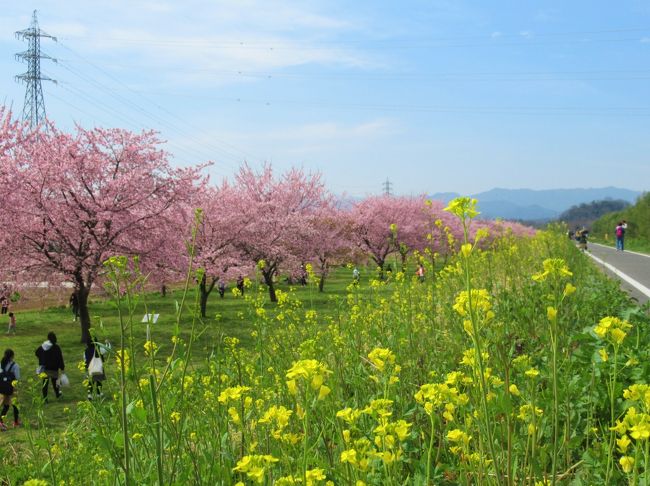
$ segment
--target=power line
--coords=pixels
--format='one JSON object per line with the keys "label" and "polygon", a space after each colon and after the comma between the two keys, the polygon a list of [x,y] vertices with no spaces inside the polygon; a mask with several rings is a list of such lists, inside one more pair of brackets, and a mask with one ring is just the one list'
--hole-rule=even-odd
{"label": "power line", "polygon": [[[553,107],[531,106],[502,106],[494,105],[478,106],[468,105],[464,106],[444,105],[365,103],[346,103],[324,100],[257,99],[215,97],[200,95],[202,100],[210,99],[216,101],[258,105],[262,105],[269,108],[278,105],[308,106],[313,108],[330,109],[334,108],[340,109],[378,111],[391,112],[441,113],[475,114],[534,115],[618,116],[650,116],[650,106],[618,107],[593,107],[563,106]],[[174,93],[164,93],[168,96],[174,96],[192,98],[197,97],[197,95]]]}
{"label": "power line", "polygon": [[[182,133],[187,137],[199,142],[201,144],[211,148],[217,152],[224,154],[228,157],[235,160],[239,163],[245,158],[254,159],[259,159],[259,158],[233,145],[219,140],[211,136],[212,143],[201,140],[197,140],[193,133],[188,132],[188,131],[165,118],[158,117],[158,121],[173,127],[174,130]],[[115,81],[137,96],[142,100],[152,105],[169,116],[175,119],[183,125],[189,126],[197,132],[201,134],[201,130],[186,120],[181,118],[174,113],[157,103],[146,97],[141,93],[133,89],[122,81],[64,44],[60,44],[66,49],[89,64],[101,73]],[[67,70],[76,71],[69,66],[64,66]],[[112,92],[116,91],[103,85],[104,88]],[[214,145],[215,142],[221,145],[221,147]],[[142,110],[141,106],[137,105]]]}
{"label": "power line", "polygon": [[[156,123],[173,131],[188,139],[188,143],[193,142],[192,149],[187,150],[196,154],[203,152],[202,146],[205,145],[201,140],[196,139],[193,135],[169,121],[151,112],[139,104],[114,92],[114,90],[91,76],[87,75],[65,65],[65,63],[60,63],[59,65],[74,75],[103,92],[126,107],[131,110],[135,110]],[[215,157],[218,158],[227,158],[240,162],[241,160],[232,154],[225,151],[223,149],[213,148],[213,150],[218,151],[223,155]],[[215,158],[211,155],[205,153],[197,158],[209,160]],[[123,119],[126,117],[114,108],[109,108],[111,112],[118,113],[118,117]],[[233,168],[232,164],[221,161],[219,162]],[[91,103],[97,105],[97,102],[89,101]],[[71,82],[66,84],[72,86]],[[92,97],[86,95],[87,99]]]}
{"label": "power line", "polygon": [[56,83],[56,81],[41,74],[40,63],[41,59],[47,59],[57,62],[55,59],[41,52],[40,47],[40,38],[50,38],[56,42],[56,38],[40,30],[37,19],[37,11],[34,9],[31,23],[29,28],[15,32],[16,39],[28,41],[28,50],[15,55],[16,59],[20,61],[26,61],[28,66],[27,72],[16,76],[16,81],[26,83],[26,89],[22,117],[24,122],[29,122],[30,128],[34,129],[46,120],[46,114],[41,81],[51,81]]}
{"label": "power line", "polygon": [[[538,38],[556,38],[576,36],[635,33],[650,32],[650,26],[641,28],[629,28],[542,33],[532,32],[505,33],[501,32],[485,34],[431,38],[420,41],[416,40],[410,40],[405,43],[401,43],[392,38],[386,39],[371,39],[335,40],[330,41],[322,40],[304,40],[299,43],[286,42],[252,41],[245,40],[235,41],[192,39],[159,39],[128,37],[109,37],[103,36],[102,39],[127,44],[182,46],[221,49],[287,50],[318,50],[352,46],[359,46],[365,49],[412,49],[437,47],[476,46],[485,45],[496,46],[530,44],[551,44],[547,42],[542,43],[531,42]],[[612,42],[639,41],[638,37],[612,38],[587,38],[581,37],[572,41],[577,42]],[[520,42],[501,42],[501,40],[515,39]],[[450,42],[468,42],[472,43],[454,44],[444,44]],[[490,44],[482,44],[470,41],[488,41]],[[561,44],[568,41],[562,39]]]}
{"label": "power line", "polygon": [[[135,124],[133,120],[122,114],[116,109],[107,104],[97,100],[72,85],[62,81],[59,85],[73,96],[74,101],[81,99],[100,109],[92,113],[79,107],[68,99],[58,96],[53,93],[48,95],[60,101],[69,107],[91,118],[99,121],[105,126],[110,126],[102,116],[97,113],[103,113],[115,117],[123,122],[127,126],[134,130],[139,130],[143,128]],[[206,155],[195,151],[192,148],[177,142],[168,142],[169,146],[173,149],[173,153],[184,156],[187,160],[196,159],[206,159]],[[226,175],[222,171],[219,175]]]}
{"label": "power line", "polygon": [[650,79],[650,70],[637,69],[633,70],[594,70],[572,71],[524,71],[520,72],[508,71],[484,72],[440,72],[428,74],[409,73],[336,73],[282,72],[270,72],[235,70],[226,70],[206,68],[195,68],[142,65],[137,66],[125,64],[111,63],[111,67],[132,69],[163,70],[167,72],[193,72],[229,78],[276,79],[315,79],[320,80],[335,79],[357,79],[365,82],[369,80],[430,81],[517,81],[570,81],[583,80],[587,81],[602,80],[645,80]]}

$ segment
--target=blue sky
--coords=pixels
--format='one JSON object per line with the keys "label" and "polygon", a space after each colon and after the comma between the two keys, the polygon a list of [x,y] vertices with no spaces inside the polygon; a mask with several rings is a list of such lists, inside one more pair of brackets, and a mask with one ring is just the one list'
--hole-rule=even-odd
{"label": "blue sky", "polygon": [[21,113],[25,87],[15,82],[14,76],[27,70],[13,56],[27,47],[12,34],[29,25],[32,10],[37,8],[41,29],[60,38],[58,43],[43,39],[42,50],[60,61],[42,63],[43,72],[59,84],[43,83],[48,116],[61,126],[118,126],[136,130],[151,128],[159,130],[178,165],[213,160],[212,179],[231,175],[244,159],[255,168],[268,160],[278,171],[294,166],[322,173],[330,190],[361,196],[381,192],[383,180],[391,180],[395,194],[413,194],[449,191],[473,193],[496,187],[535,189],[616,186],[645,191],[650,180],[650,4],[646,1],[549,1],[545,2],[436,0],[374,1],[276,1],[272,0],[160,1],[117,0],[109,2],[28,0],[3,4],[0,19],[0,98]]}

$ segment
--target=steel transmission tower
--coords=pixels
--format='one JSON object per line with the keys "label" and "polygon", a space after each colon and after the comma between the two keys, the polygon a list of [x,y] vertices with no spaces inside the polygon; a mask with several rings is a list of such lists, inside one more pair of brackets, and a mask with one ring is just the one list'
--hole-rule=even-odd
{"label": "steel transmission tower", "polygon": [[391,196],[392,194],[392,184],[388,178],[387,178],[385,182],[382,185],[385,197],[386,196]]}
{"label": "steel transmission tower", "polygon": [[41,59],[48,59],[56,62],[56,59],[40,52],[40,38],[43,37],[52,39],[56,42],[56,38],[40,30],[38,25],[36,9],[34,10],[31,24],[27,29],[15,32],[17,39],[28,41],[28,50],[15,55],[16,59],[20,61],[26,61],[28,66],[27,72],[16,76],[16,81],[26,83],[26,90],[22,115],[23,121],[28,122],[31,128],[35,128],[46,119],[45,107],[44,102],[41,81],[51,81],[55,83],[57,82],[49,77],[41,75],[40,64]]}

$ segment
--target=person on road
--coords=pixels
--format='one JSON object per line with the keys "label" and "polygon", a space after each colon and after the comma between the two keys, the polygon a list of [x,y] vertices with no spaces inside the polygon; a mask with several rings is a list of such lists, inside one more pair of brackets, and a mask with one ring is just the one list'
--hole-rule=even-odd
{"label": "person on road", "polygon": [[576,236],[578,243],[579,248],[583,251],[587,251],[587,244],[589,231],[585,228],[582,228],[576,235]]}
{"label": "person on road", "polygon": [[616,247],[617,251],[624,251],[624,244],[625,230],[627,226],[626,222],[620,220],[617,225],[615,230],[616,242]]}
{"label": "person on road", "polygon": [[49,383],[51,381],[57,399],[62,395],[59,383],[59,370],[63,371],[65,367],[61,349],[57,344],[57,339],[54,332],[49,332],[46,341],[36,349],[35,354],[38,357],[39,365],[46,376],[43,378],[42,391],[43,398],[47,403],[47,398]]}
{"label": "person on road", "polygon": [[15,389],[14,382],[20,380],[20,367],[14,360],[14,351],[8,348],[4,353],[2,360],[0,362],[1,374],[2,378],[0,381],[0,392],[2,407],[0,414],[0,431],[6,431],[7,429],[4,420],[8,412],[10,407],[13,407],[14,427],[20,426],[19,415],[19,411],[16,405],[11,402],[15,394]]}

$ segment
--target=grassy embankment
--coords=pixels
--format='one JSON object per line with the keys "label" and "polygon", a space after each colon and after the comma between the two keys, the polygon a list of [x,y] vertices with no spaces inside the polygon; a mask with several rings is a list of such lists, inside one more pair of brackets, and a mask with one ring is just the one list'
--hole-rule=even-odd
{"label": "grassy embankment", "polygon": [[[77,366],[83,358],[84,345],[80,343],[80,323],[74,321],[67,305],[67,294],[47,292],[39,289],[27,292],[19,302],[12,304],[10,310],[17,315],[17,335],[5,335],[8,320],[3,315],[0,336],[0,353],[9,348],[13,349],[22,372],[22,381],[18,394],[22,420],[37,427],[33,401],[40,398],[40,380],[36,379],[37,360],[34,354],[36,349],[46,339],[48,331],[54,331],[63,352],[67,374],[71,383],[70,388],[63,388],[63,397],[59,400],[54,399],[51,387],[48,394],[50,401],[44,411],[45,421],[61,430],[65,427],[69,408],[80,400],[86,400],[86,392],[83,382],[86,376]],[[244,346],[250,345],[251,326],[243,316],[248,305],[243,298],[235,296],[230,286],[222,300],[216,290],[209,296],[207,316],[200,325],[206,329],[200,335],[196,344],[201,362],[224,335],[237,337]],[[139,319],[144,316],[146,306],[150,313],[161,314],[155,326],[156,341],[169,343],[174,332],[176,304],[181,301],[183,292],[178,286],[164,297],[158,292],[151,292],[144,295],[137,304],[135,314]],[[100,289],[91,300],[90,309],[94,333],[99,341],[109,340],[116,347],[119,343],[119,319],[113,302]],[[291,286],[301,300],[309,301],[318,312],[332,307],[332,303],[345,294],[345,288],[351,281],[349,268],[336,268],[326,283],[323,294],[315,291],[313,287]],[[146,324],[135,323],[135,344],[140,348],[146,339]],[[9,431],[12,442],[19,443],[28,440],[24,430]],[[187,315],[192,313],[196,296],[195,290],[191,288],[186,299]],[[115,357],[111,356],[106,365],[108,378],[118,373]],[[362,286],[372,275],[372,269],[362,270]],[[160,352],[162,358],[170,351],[170,346],[163,346]],[[280,282],[278,289],[287,291],[290,285]],[[105,390],[107,399],[111,398],[112,390],[106,385]],[[13,419],[11,411],[5,422],[10,423]],[[274,304],[266,303],[270,309]]]}

